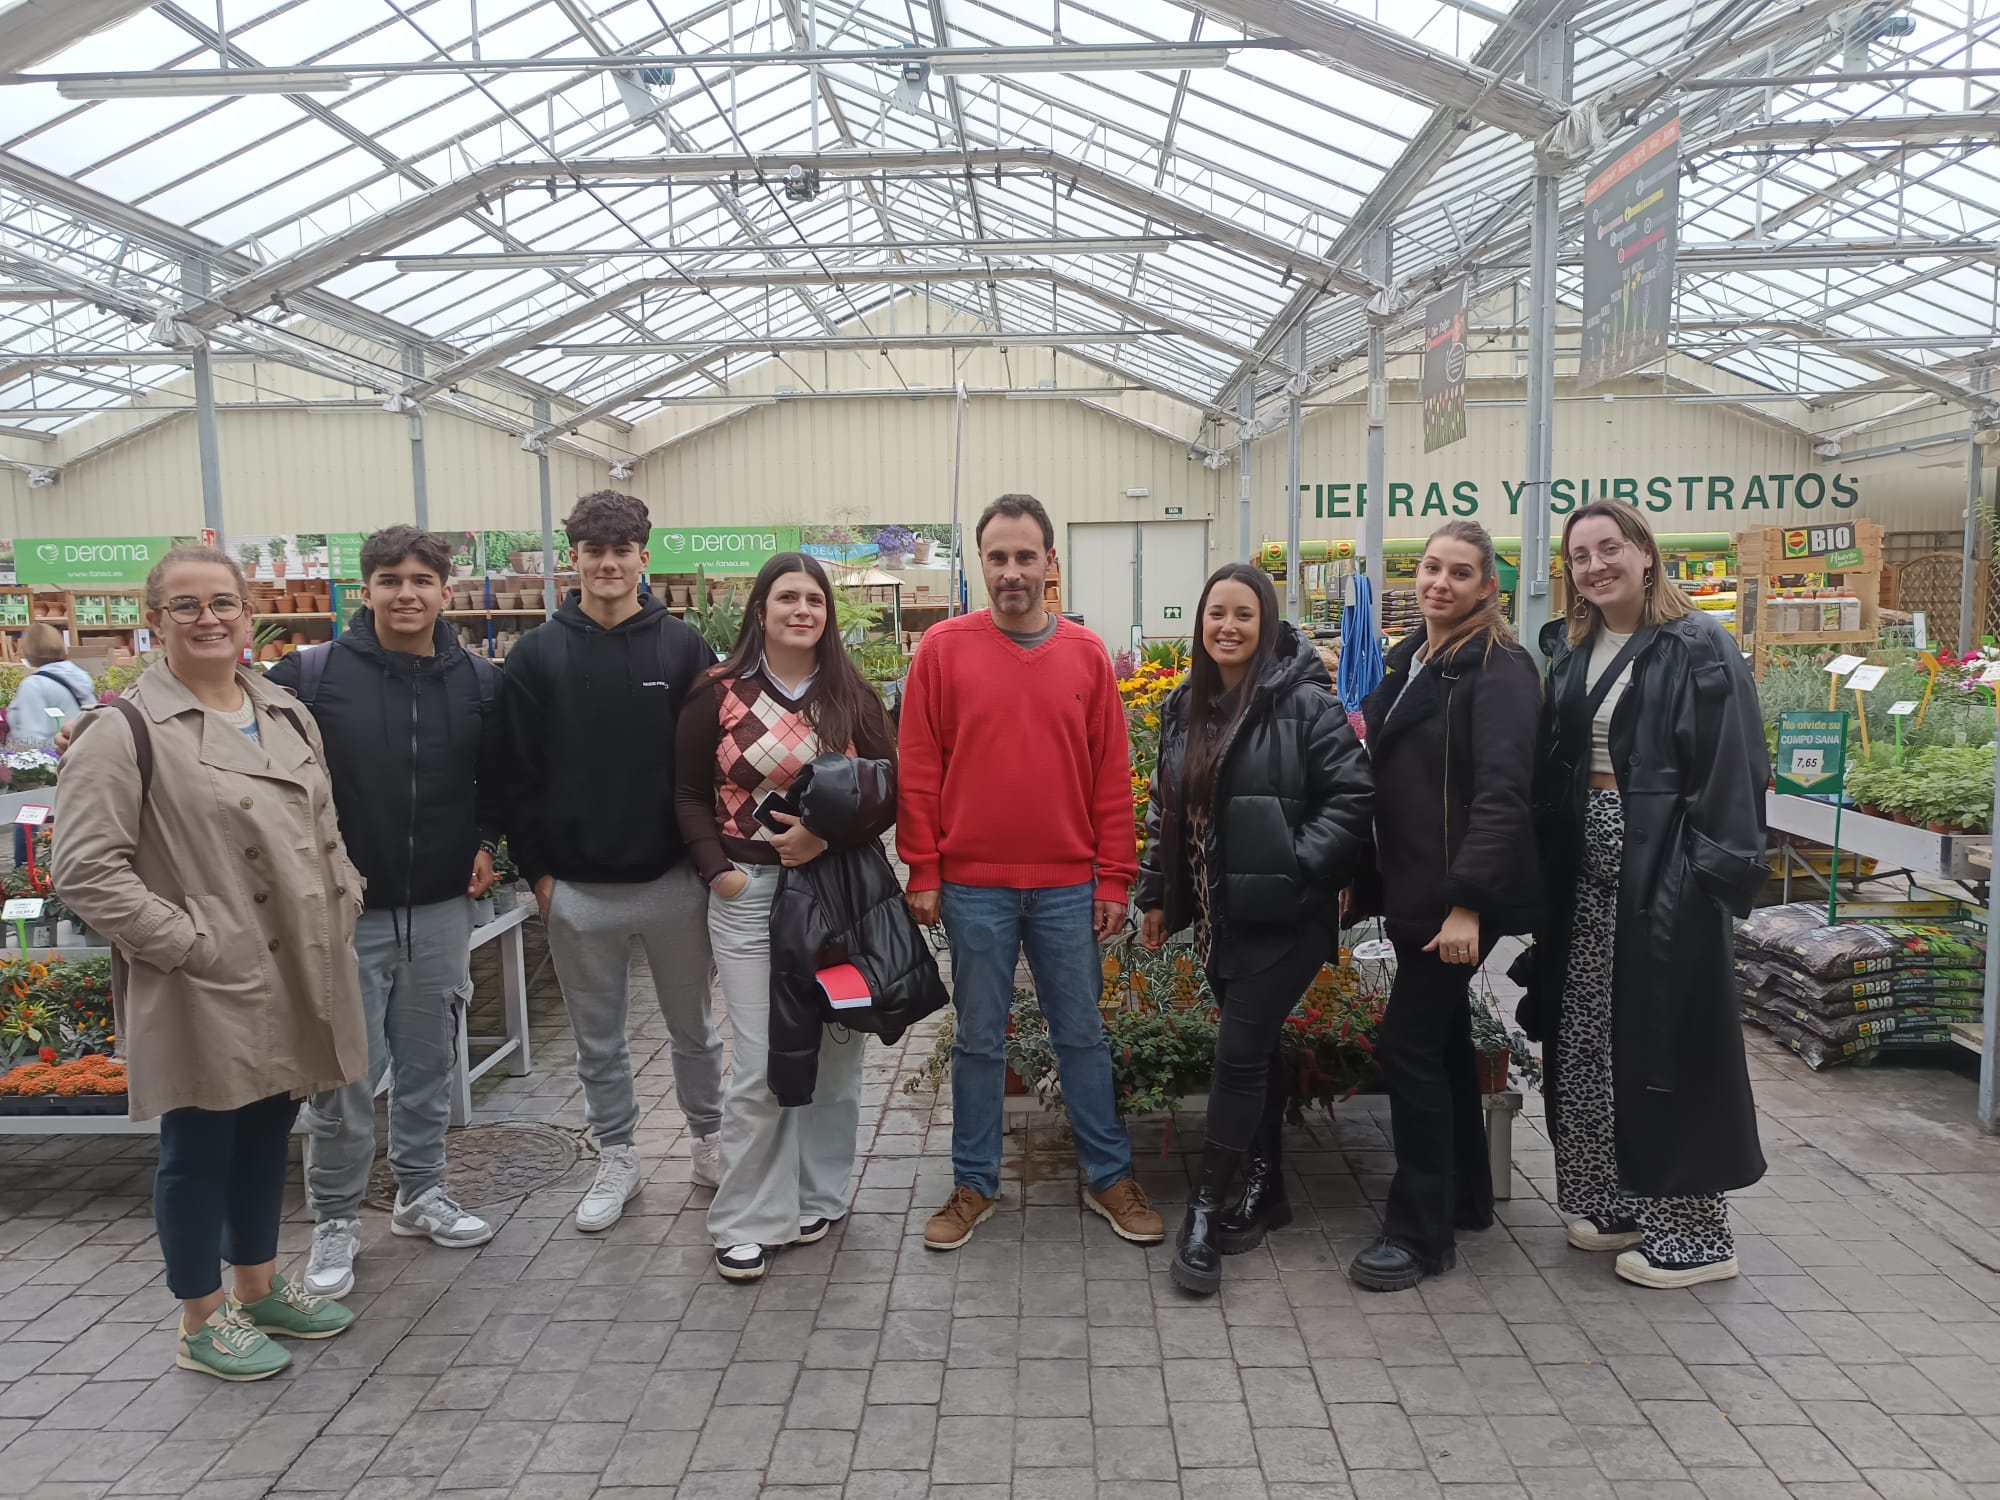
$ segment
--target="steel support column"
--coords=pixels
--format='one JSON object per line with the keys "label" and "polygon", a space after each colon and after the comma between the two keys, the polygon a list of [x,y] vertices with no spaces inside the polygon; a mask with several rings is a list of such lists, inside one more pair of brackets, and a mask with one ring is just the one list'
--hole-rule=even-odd
{"label": "steel support column", "polygon": [[[1253,496],[1253,441],[1239,437],[1238,452],[1239,482],[1239,560],[1247,564],[1252,561],[1254,548],[1252,518]],[[1256,398],[1255,383],[1253,379],[1244,382],[1238,393],[1238,410],[1239,434],[1247,430],[1256,417]]]}
{"label": "steel support column", "polygon": [[[1970,649],[1982,633],[1975,615],[1978,571],[1984,562],[1981,545],[1982,463],[1983,446],[1977,441],[1977,428],[1975,424],[1968,442],[1968,473],[1962,550],[1961,592],[1956,649],[1962,654]],[[1989,370],[1982,364],[1971,371],[1970,382],[1977,393],[1987,388]]]}
{"label": "steel support column", "polygon": [[[538,467],[539,493],[544,571],[543,588],[545,608],[552,617],[558,605],[555,577],[556,573],[550,459],[545,442],[536,448]],[[546,398],[535,398],[533,413],[538,428],[545,427],[550,419],[550,404]]]}
{"label": "steel support column", "polygon": [[[1523,642],[1540,660],[1539,633],[1550,616],[1549,540],[1551,531],[1550,486],[1553,474],[1557,257],[1560,229],[1560,172],[1538,169],[1532,191],[1529,287],[1530,292],[1527,385],[1527,446],[1521,520],[1521,550],[1516,601],[1516,627]],[[1531,84],[1564,101],[1569,97],[1570,53],[1566,35],[1559,22],[1545,29],[1530,48],[1526,67]]]}
{"label": "steel support column", "polygon": [[[430,527],[423,409],[420,404],[412,401],[407,404],[406,415],[412,462],[414,525],[427,531]],[[409,343],[403,350],[404,371],[413,379],[420,379],[423,373],[424,357],[420,347]]]}
{"label": "steel support column", "polygon": [[[220,473],[215,394],[209,352],[205,338],[192,350],[192,379],[197,420],[198,453],[203,500],[204,527],[214,532],[219,544],[225,536]],[[210,269],[206,261],[192,255],[182,262],[181,286],[183,305],[191,307],[206,301],[210,291]]]}
{"label": "steel support column", "polygon": [[[1287,392],[1288,461],[1286,583],[1285,616],[1296,624],[1302,620],[1301,577],[1300,493],[1302,486],[1302,377],[1288,375]],[[1301,316],[1287,333],[1286,352],[1287,363],[1293,371],[1304,371],[1304,320]]]}
{"label": "steel support column", "polygon": [[[1386,422],[1388,399],[1386,328],[1381,318],[1369,318],[1367,338],[1368,379],[1368,425],[1366,437],[1367,496],[1362,508],[1362,548],[1373,597],[1369,623],[1371,633],[1379,635],[1386,580],[1384,541],[1387,500],[1386,463]],[[1392,271],[1391,232],[1383,230],[1370,237],[1364,262],[1370,278],[1387,287]]]}

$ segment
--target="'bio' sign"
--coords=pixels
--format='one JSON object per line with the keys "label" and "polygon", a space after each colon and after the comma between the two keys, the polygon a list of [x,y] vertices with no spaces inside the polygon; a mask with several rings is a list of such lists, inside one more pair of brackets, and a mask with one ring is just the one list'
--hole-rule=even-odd
{"label": "'bio' sign", "polygon": [[172,547],[172,537],[148,537],[17,539],[15,546],[17,579],[22,585],[63,587],[95,585],[141,586],[151,568]]}
{"label": "'bio' sign", "polygon": [[756,527],[748,528],[713,528],[655,529],[651,534],[649,568],[652,573],[690,573],[700,570],[713,573],[755,573],[775,554],[798,549],[800,532],[798,527]]}
{"label": "'bio' sign", "polygon": [[1849,551],[1855,548],[1855,527],[1851,524],[1832,524],[1823,526],[1785,530],[1783,541],[1784,556],[1789,559],[1827,556],[1832,553]]}

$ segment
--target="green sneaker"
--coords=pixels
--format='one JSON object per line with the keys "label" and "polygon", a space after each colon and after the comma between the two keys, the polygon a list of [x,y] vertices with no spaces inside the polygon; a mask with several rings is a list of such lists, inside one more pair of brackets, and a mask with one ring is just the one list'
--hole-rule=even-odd
{"label": "green sneaker", "polygon": [[353,1321],[355,1315],[338,1302],[309,1293],[274,1273],[272,1293],[252,1304],[237,1303],[232,1293],[230,1302],[248,1322],[265,1334],[308,1340],[331,1338],[344,1331]]}
{"label": "green sneaker", "polygon": [[291,1355],[249,1322],[235,1304],[227,1301],[191,1334],[182,1327],[177,1338],[176,1365],[180,1368],[202,1372],[228,1382],[253,1382],[275,1375],[291,1362]]}

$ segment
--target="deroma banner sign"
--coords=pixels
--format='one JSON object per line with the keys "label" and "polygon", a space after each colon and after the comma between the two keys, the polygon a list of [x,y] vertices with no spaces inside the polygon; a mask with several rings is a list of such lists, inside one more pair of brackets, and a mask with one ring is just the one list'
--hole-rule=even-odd
{"label": "deroma banner sign", "polygon": [[721,573],[755,573],[775,554],[799,549],[799,527],[774,527],[657,529],[651,533],[649,568],[656,573],[707,571]]}
{"label": "deroma banner sign", "polygon": [[135,587],[142,585],[149,570],[173,546],[173,537],[150,537],[17,539],[15,545],[17,579],[21,585],[61,587],[88,585]]}
{"label": "deroma banner sign", "polygon": [[[1809,471],[1801,473],[1553,479],[1550,490],[1550,511],[1559,516],[1596,500],[1614,500],[1663,515],[1703,516],[1748,513],[1758,518],[1779,513],[1852,508],[1863,499],[1858,477]],[[1387,513],[1390,517],[1473,518],[1486,523],[1520,516],[1526,481],[1502,480],[1496,486],[1471,479],[1389,483]],[[1302,511],[1309,495],[1313,517],[1321,519],[1361,519],[1369,502],[1367,481],[1300,485]]]}

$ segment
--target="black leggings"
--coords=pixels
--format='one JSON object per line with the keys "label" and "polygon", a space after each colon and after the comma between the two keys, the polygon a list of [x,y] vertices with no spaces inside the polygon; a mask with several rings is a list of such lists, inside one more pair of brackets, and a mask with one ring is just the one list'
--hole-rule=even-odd
{"label": "black leggings", "polygon": [[1273,1152],[1289,1087],[1281,1046],[1283,1023],[1333,952],[1333,940],[1324,930],[1308,929],[1294,946],[1270,966],[1253,975],[1235,978],[1211,977],[1211,987],[1221,1008],[1208,1112],[1207,1139],[1232,1150]]}
{"label": "black leggings", "polygon": [[301,1104],[287,1095],[278,1095],[230,1111],[175,1108],[161,1116],[159,1156],[154,1191],[156,1222],[171,1294],[181,1301],[198,1301],[221,1289],[220,1262],[253,1267],[276,1259],[292,1128]]}

